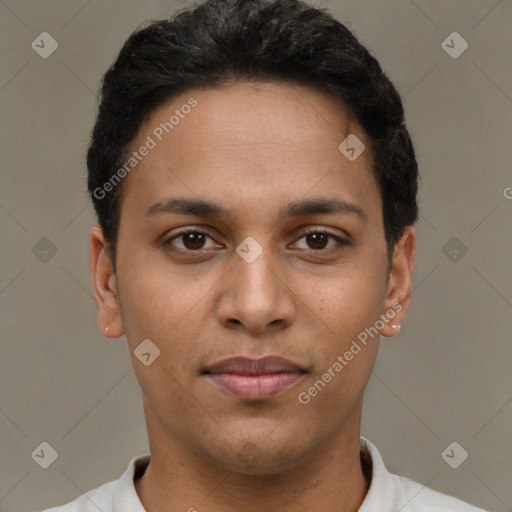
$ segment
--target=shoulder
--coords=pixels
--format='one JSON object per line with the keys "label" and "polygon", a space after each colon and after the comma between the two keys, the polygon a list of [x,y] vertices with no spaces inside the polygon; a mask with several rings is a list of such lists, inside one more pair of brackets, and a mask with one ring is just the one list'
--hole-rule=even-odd
{"label": "shoulder", "polygon": [[127,468],[121,477],[117,480],[106,483],[95,489],[84,493],[73,501],[63,505],[43,510],[42,512],[103,512],[124,511],[129,510],[133,512],[145,512],[137,494],[134,484],[134,478],[138,477],[143,474],[149,463],[150,457],[150,453],[132,458]]}
{"label": "shoulder", "polygon": [[359,512],[373,512],[377,510],[383,512],[488,512],[483,509],[471,505],[457,498],[438,492],[410,479],[392,473],[388,471],[376,446],[365,438],[361,436],[361,460],[371,466],[371,478],[369,490]]}
{"label": "shoulder", "polygon": [[73,501],[63,505],[44,510],[41,512],[98,512],[99,509],[103,512],[112,512],[112,498],[116,482],[114,481],[105,484],[80,496]]}
{"label": "shoulder", "polygon": [[419,483],[402,476],[392,475],[395,481],[398,494],[401,495],[403,505],[402,512],[486,512],[485,510],[474,506],[454,497],[439,492],[429,488]]}

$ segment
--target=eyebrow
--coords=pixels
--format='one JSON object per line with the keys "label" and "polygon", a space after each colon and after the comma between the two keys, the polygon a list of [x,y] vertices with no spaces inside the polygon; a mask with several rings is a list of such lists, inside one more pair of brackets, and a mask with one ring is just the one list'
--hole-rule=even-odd
{"label": "eyebrow", "polygon": [[[334,214],[338,213],[347,214],[355,214],[365,221],[369,220],[368,219],[366,212],[359,206],[337,198],[309,198],[286,204],[280,211],[278,215],[279,219],[305,216],[317,214]],[[229,217],[230,212],[218,203],[201,199],[185,198],[171,198],[157,201],[146,210],[145,215],[148,218],[158,215],[165,214],[172,214],[193,215],[207,218],[220,217]]]}

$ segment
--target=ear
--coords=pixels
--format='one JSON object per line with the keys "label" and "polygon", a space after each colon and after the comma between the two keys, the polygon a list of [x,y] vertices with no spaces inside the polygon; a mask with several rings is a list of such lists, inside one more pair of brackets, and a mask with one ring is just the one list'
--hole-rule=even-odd
{"label": "ear", "polygon": [[113,269],[113,265],[107,250],[107,244],[102,230],[100,226],[94,226],[90,233],[90,270],[97,310],[97,324],[99,329],[103,336],[110,338],[118,338],[124,334],[124,330],[122,325],[120,311],[116,281],[116,277]]}
{"label": "ear", "polygon": [[392,337],[398,334],[399,326],[404,319],[410,307],[412,288],[412,282],[416,245],[416,234],[413,227],[409,226],[395,246],[391,263],[387,294],[384,304],[385,309],[382,313],[395,311],[396,315],[391,320],[387,322],[381,331],[381,335],[388,337]]}

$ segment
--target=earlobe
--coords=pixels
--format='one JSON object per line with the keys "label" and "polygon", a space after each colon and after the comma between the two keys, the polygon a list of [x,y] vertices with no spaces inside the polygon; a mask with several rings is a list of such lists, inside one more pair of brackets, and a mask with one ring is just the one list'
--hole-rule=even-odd
{"label": "earlobe", "polygon": [[124,330],[122,325],[120,311],[116,278],[113,268],[112,262],[108,253],[106,241],[102,230],[100,226],[94,226],[90,233],[90,270],[92,282],[97,309],[97,324],[100,331],[105,337],[112,338],[118,338],[124,334]]}
{"label": "earlobe", "polygon": [[381,335],[387,338],[395,338],[399,333],[401,329],[401,324],[399,324],[391,323],[390,326],[394,333],[393,335],[386,335],[382,333],[384,330],[384,328],[381,332]]}
{"label": "earlobe", "polygon": [[413,227],[409,226],[395,246],[391,264],[387,294],[384,305],[385,309],[384,313],[389,320],[381,331],[381,335],[390,338],[394,337],[398,334],[401,325],[409,309],[410,305],[412,289],[412,281],[416,244],[416,234]]}

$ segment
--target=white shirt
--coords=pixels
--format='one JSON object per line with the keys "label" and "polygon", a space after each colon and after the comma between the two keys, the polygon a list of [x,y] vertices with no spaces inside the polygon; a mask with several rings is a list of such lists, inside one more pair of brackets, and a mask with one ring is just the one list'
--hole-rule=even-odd
{"label": "white shirt", "polygon": [[[475,507],[453,497],[437,492],[407,478],[398,476],[387,471],[380,454],[376,448],[367,438],[361,437],[361,450],[362,456],[371,461],[372,469],[371,483],[367,494],[358,512],[487,512],[480,508]],[[150,455],[146,454],[132,459],[124,473],[119,480],[106,483],[94,490],[88,492],[69,503],[55,508],[47,509],[43,512],[101,512],[146,512],[137,494],[134,484],[134,476],[142,474],[149,463]]]}

